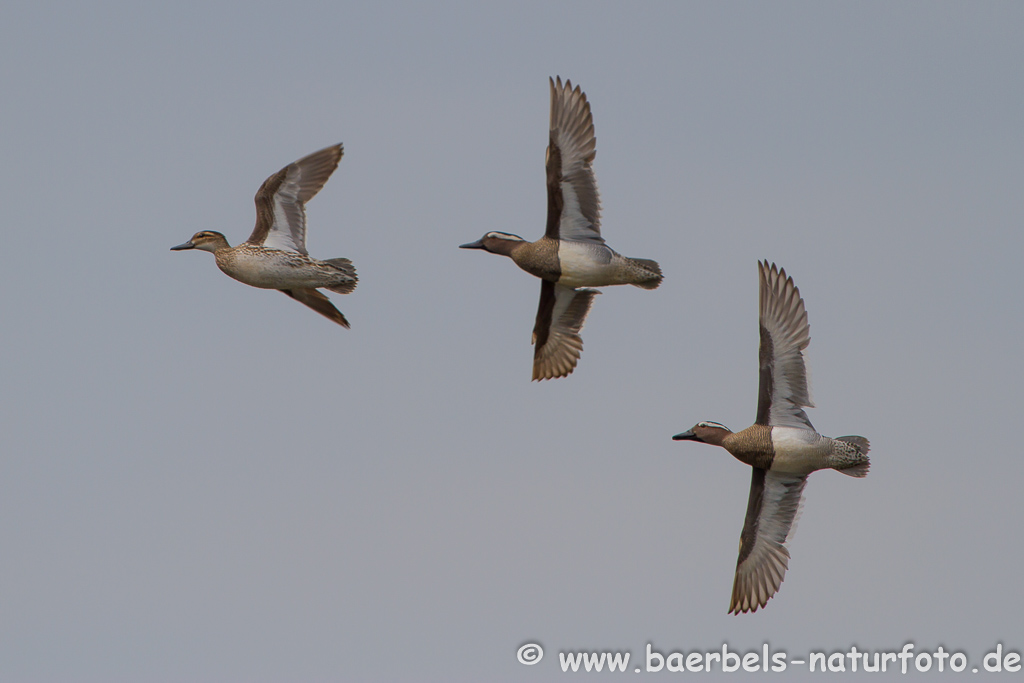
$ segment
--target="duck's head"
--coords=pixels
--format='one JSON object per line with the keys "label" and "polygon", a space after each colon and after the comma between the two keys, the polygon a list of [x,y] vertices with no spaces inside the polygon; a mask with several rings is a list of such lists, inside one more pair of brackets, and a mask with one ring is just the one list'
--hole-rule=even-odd
{"label": "duck's head", "polygon": [[709,421],[701,421],[689,430],[673,436],[673,440],[691,440],[714,445],[720,445],[726,436],[732,433],[729,429],[720,423]]}
{"label": "duck's head", "polygon": [[230,247],[225,237],[222,233],[214,231],[201,231],[194,234],[188,242],[172,247],[171,250],[182,250],[197,249],[211,252],[215,252],[220,249]]}
{"label": "duck's head", "polygon": [[493,253],[504,255],[509,255],[516,246],[527,242],[523,238],[517,235],[501,232],[493,231],[487,233],[481,238],[475,242],[460,245],[459,248],[470,249],[481,249]]}

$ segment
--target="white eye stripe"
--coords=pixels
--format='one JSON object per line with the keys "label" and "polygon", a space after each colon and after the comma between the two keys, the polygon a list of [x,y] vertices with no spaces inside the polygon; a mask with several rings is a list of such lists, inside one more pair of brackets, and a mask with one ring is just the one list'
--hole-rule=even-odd
{"label": "white eye stripe", "polygon": [[485,235],[485,238],[491,238],[502,239],[512,241],[525,241],[524,239],[516,235],[500,232],[490,232]]}
{"label": "white eye stripe", "polygon": [[717,429],[729,430],[723,424],[715,422],[709,421],[703,421],[697,424],[700,427],[719,428]]}

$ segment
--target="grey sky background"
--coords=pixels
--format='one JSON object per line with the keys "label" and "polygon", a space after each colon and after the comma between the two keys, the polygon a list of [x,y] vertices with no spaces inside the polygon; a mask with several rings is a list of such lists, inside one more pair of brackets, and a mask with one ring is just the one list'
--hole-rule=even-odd
{"label": "grey sky background", "polygon": [[[557,652],[578,649],[689,651],[717,649],[786,651],[869,649],[963,650],[974,667],[996,643],[1021,651],[1021,414],[1024,212],[1024,5],[1012,2],[798,3],[363,3],[9,3],[0,8],[0,194],[6,219],[0,335],[0,679],[7,681],[537,681],[561,678]],[[726,614],[751,472],[721,450],[669,439],[703,418],[745,428],[757,407],[757,259],[783,265],[803,292],[811,323],[812,422],[825,435],[862,434],[872,440],[872,474],[862,481],[825,471],[811,476],[786,582],[764,611],[738,617]],[[593,105],[605,238],[622,254],[659,260],[667,277],[658,291],[606,287],[587,320],[583,358],[571,378],[531,384],[531,333],[540,283],[503,258],[456,248],[494,229],[537,239],[544,228],[549,75],[580,83]],[[346,145],[341,166],[308,208],[310,254],[354,259],[361,281],[353,295],[331,297],[353,324],[347,332],[280,294],[248,288],[220,274],[209,254],[169,252],[199,229],[222,230],[233,245],[250,235],[259,183],[289,162],[339,140]],[[518,664],[515,649],[532,640],[548,652],[536,667]]]}

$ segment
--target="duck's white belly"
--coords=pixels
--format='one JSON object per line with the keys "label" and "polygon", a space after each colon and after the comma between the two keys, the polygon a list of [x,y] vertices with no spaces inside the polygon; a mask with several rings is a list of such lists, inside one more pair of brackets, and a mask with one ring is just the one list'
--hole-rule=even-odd
{"label": "duck's white belly", "polygon": [[324,286],[329,277],[312,263],[312,260],[299,254],[279,251],[254,254],[244,252],[233,254],[231,258],[222,262],[218,261],[218,266],[229,276],[248,285],[259,288],[278,289],[312,288]]}
{"label": "duck's white belly", "polygon": [[615,258],[616,254],[606,246],[583,242],[562,241],[559,245],[558,252],[559,265],[561,273],[558,284],[572,288],[602,286],[623,283],[621,269]]}
{"label": "duck's white belly", "polygon": [[774,471],[804,474],[823,468],[830,449],[826,439],[814,431],[796,428],[774,426],[771,432],[771,436],[774,454],[770,470]]}

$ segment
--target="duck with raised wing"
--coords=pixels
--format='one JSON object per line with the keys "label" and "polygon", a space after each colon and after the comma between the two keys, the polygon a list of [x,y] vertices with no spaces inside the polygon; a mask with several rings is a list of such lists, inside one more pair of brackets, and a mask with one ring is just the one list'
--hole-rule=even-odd
{"label": "duck with raised wing", "polygon": [[533,380],[565,377],[574,370],[582,349],[582,340],[579,334],[593,299],[599,292],[588,287],[629,284],[646,289],[656,289],[664,278],[656,261],[624,257],[607,246],[600,232],[600,202],[595,178],[591,165],[595,157],[596,143],[590,105],[581,89],[558,79],[549,81],[551,101],[549,135],[546,160],[548,206],[545,236],[532,243],[516,235],[502,232],[488,232],[478,241],[460,246],[467,249],[480,249],[509,257],[523,270],[542,279],[540,298],[533,335],[534,351]]}
{"label": "duck with raised wing", "polygon": [[306,229],[305,204],[319,192],[338,165],[343,153],[342,144],[337,144],[309,155],[287,166],[265,180],[255,197],[257,215],[255,227],[248,241],[231,248],[223,233],[205,230],[195,233],[189,241],[170,249],[175,250],[197,249],[213,253],[218,267],[230,277],[253,287],[279,290],[345,328],[351,327],[346,318],[317,287],[341,294],[347,294],[355,289],[357,282],[356,270],[348,258],[338,258],[321,261],[310,257],[305,247]]}
{"label": "duck with raised wing", "polygon": [[784,270],[759,262],[760,375],[757,414],[754,425],[735,434],[718,422],[702,421],[689,430],[674,436],[673,440],[690,440],[721,446],[740,461],[752,466],[753,472],[729,612],[737,614],[763,608],[782,583],[790,555],[786,545],[792,535],[807,477],[812,471],[831,468],[853,477],[865,477],[869,467],[869,441],[861,436],[826,437],[815,431],[803,408],[813,406],[810,399],[803,351],[810,342],[807,314],[798,289]]}

